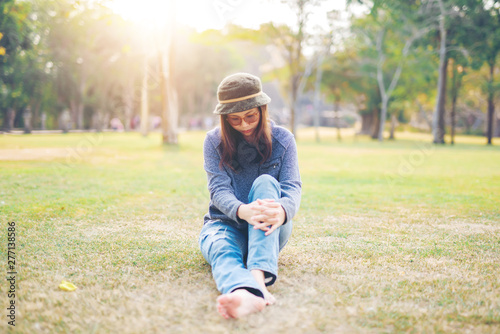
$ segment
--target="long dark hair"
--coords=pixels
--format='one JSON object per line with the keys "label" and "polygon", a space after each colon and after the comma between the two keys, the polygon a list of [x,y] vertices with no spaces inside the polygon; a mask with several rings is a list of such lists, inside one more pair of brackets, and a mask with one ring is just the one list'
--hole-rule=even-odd
{"label": "long dark hair", "polygon": [[[222,148],[220,166],[225,165],[229,167],[233,170],[235,170],[231,162],[237,158],[237,149],[239,141],[242,140],[243,135],[232,127],[227,120],[227,115],[220,115],[221,131],[221,140]],[[262,158],[260,162],[261,164],[271,157],[272,149],[272,141],[270,121],[268,114],[267,105],[259,107],[259,111],[260,115],[258,124],[255,131],[255,135],[256,141],[255,145],[258,153]]]}

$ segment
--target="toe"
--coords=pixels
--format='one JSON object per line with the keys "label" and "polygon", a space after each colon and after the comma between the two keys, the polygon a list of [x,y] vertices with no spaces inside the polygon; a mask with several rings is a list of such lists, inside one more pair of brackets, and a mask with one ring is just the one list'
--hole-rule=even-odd
{"label": "toe", "polygon": [[231,299],[228,295],[222,295],[217,298],[217,302],[221,305],[224,305],[229,303]]}
{"label": "toe", "polygon": [[220,305],[218,305],[217,309],[219,314],[226,319],[228,319],[228,315],[226,309]]}
{"label": "toe", "polygon": [[276,299],[272,294],[268,293],[269,294],[265,294],[265,304],[268,305],[273,305],[276,301]]}

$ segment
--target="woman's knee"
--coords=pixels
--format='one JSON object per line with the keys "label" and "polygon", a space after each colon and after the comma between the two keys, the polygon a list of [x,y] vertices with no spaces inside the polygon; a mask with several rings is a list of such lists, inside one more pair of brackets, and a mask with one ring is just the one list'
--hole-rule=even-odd
{"label": "woman's knee", "polygon": [[273,198],[277,199],[281,197],[281,190],[279,182],[275,178],[270,175],[266,174],[262,174],[254,180],[250,193],[249,200],[250,202],[258,198],[263,199],[263,195],[266,198]]}
{"label": "woman's knee", "polygon": [[266,185],[273,185],[279,187],[279,182],[272,176],[268,174],[262,174],[254,180],[253,185],[254,186],[256,187]]}

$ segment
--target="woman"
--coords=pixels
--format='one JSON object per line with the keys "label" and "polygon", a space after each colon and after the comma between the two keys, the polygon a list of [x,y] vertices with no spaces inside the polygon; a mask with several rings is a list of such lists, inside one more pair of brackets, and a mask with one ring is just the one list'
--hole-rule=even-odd
{"label": "woman", "polygon": [[238,73],[225,78],[218,87],[218,104],[214,113],[220,115],[220,126],[208,132],[204,144],[204,167],[207,174],[210,197],[209,211],[204,218],[204,224],[199,240],[201,251],[211,267],[217,287],[222,294],[217,299],[217,311],[225,318],[236,318],[263,310],[266,306],[274,303],[275,299],[266,288],[276,282],[278,254],[288,241],[292,230],[292,219],[299,207],[301,187],[295,140],[289,131],[276,125],[268,119],[267,104],[272,100],[263,92],[259,77],[244,73]]}

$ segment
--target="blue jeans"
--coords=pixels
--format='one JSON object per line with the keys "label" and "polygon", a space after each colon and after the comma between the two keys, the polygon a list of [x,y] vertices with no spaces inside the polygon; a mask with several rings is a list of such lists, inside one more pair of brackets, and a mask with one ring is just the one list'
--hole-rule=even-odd
{"label": "blue jeans", "polygon": [[[212,273],[219,291],[223,294],[229,293],[237,289],[244,288],[256,295],[263,297],[261,288],[250,272],[256,269],[264,271],[266,286],[271,285],[276,281],[278,268],[278,253],[286,244],[292,232],[292,222],[288,221],[266,237],[264,231],[254,229],[252,224],[244,224],[241,228],[218,221],[210,221],[205,223],[200,234],[199,241],[202,254],[212,268]],[[254,181],[249,194],[248,204],[258,199],[279,199],[281,195],[281,189],[278,181],[270,175],[265,174],[260,176]]]}

